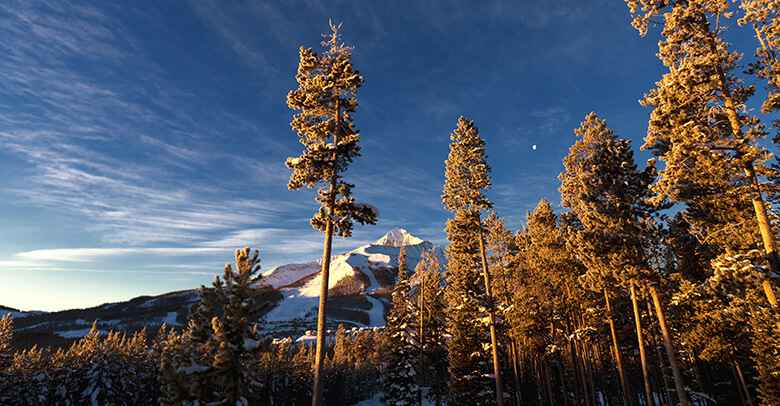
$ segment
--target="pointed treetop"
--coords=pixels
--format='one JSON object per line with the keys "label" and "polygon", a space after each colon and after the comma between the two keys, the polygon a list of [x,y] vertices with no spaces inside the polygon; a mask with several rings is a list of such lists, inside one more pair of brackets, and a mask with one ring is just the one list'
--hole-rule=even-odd
{"label": "pointed treetop", "polygon": [[442,201],[446,208],[453,213],[461,209],[474,210],[484,210],[492,208],[492,203],[484,196],[483,191],[491,187],[490,173],[492,169],[486,164],[485,143],[473,121],[460,116],[457,127],[451,135],[450,153],[446,162],[446,168],[445,172],[446,180],[442,196]]}

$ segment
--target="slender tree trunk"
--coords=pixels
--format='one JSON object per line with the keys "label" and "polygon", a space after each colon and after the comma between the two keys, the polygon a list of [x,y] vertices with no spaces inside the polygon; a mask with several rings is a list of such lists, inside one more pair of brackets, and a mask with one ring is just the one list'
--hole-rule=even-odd
{"label": "slender tree trunk", "polygon": [[616,361],[620,377],[623,394],[626,404],[633,405],[632,397],[631,395],[623,366],[622,357],[618,344],[618,342],[610,305],[609,296],[606,288],[604,288],[604,293],[607,309],[608,321],[610,326]]}
{"label": "slender tree trunk", "polygon": [[747,403],[742,386],[739,381],[739,378],[735,367],[733,363],[730,363],[730,365],[737,393],[738,393],[740,400],[742,406],[747,406]]}
{"label": "slender tree trunk", "polygon": [[[652,344],[655,349],[658,361],[658,369],[661,376],[661,380],[663,384],[663,392],[661,400],[665,398],[667,399],[667,404],[671,404],[670,393],[670,385],[668,381],[667,376],[663,368],[662,357],[661,351],[658,345],[657,332],[653,323],[651,323],[652,337]],[[648,314],[651,318],[653,314],[651,303],[647,302]]]}
{"label": "slender tree trunk", "polygon": [[501,376],[498,349],[498,344],[496,330],[495,311],[494,302],[492,294],[490,275],[487,264],[485,243],[482,228],[481,219],[479,222],[479,238],[482,266],[488,304],[490,330],[495,381],[496,391],[497,406],[503,406],[503,386]]}
{"label": "slender tree trunk", "polygon": [[733,365],[736,371],[742,388],[744,392],[746,401],[748,406],[753,406],[752,397],[751,399],[750,393],[743,374],[741,368],[736,360],[732,359]]}
{"label": "slender tree trunk", "polygon": [[510,348],[512,359],[514,380],[515,390],[515,394],[517,405],[522,405],[521,389],[521,385],[519,369],[517,358],[518,358],[516,341],[514,338],[510,338]]}
{"label": "slender tree trunk", "polygon": [[[333,232],[333,222],[329,217],[326,223],[325,237],[321,273],[321,288],[318,313],[317,340],[316,349],[316,358],[314,378],[314,385],[312,399],[312,406],[321,406],[324,380],[324,359],[327,346],[326,339],[326,312],[328,297],[329,271],[331,259]],[[337,167],[337,160],[338,156],[335,150],[332,156],[332,161],[330,185],[327,206],[328,215],[332,217],[335,204],[338,178]],[[338,145],[339,141],[339,133],[341,118],[340,103],[338,99],[336,101],[336,129],[334,135],[334,145]]]}
{"label": "slender tree trunk", "polygon": [[560,357],[558,363],[559,377],[561,384],[561,391],[563,399],[564,406],[569,406],[569,393],[567,388],[566,381],[564,373],[564,366],[563,357]]}
{"label": "slender tree trunk", "polygon": [[[612,389],[606,375],[607,373],[607,366],[603,356],[604,353],[603,344],[599,339],[595,349],[595,354],[598,372],[598,376],[600,381],[601,389],[599,400],[606,400],[608,405],[611,397]],[[613,346],[607,345],[608,350],[611,352]]]}
{"label": "slender tree trunk", "polygon": [[321,274],[321,288],[318,313],[318,321],[316,351],[316,358],[314,382],[314,391],[312,399],[312,406],[320,406],[322,403],[322,399],[324,375],[324,361],[326,349],[326,309],[328,297],[328,291],[330,260],[332,245],[333,230],[332,229],[332,222],[328,221],[326,227],[326,237],[323,256]]}
{"label": "slender tree trunk", "polygon": [[[700,372],[703,382],[705,390],[704,392],[709,394],[713,394],[715,393],[712,381],[711,372],[708,364],[702,361],[696,348],[694,348],[693,352],[695,359],[696,364],[699,365]],[[713,402],[708,401],[707,404],[715,404],[714,400]]]}
{"label": "slender tree trunk", "polygon": [[555,401],[554,399],[554,395],[552,391],[552,379],[551,375],[552,373],[551,369],[551,365],[548,358],[545,356],[543,364],[544,364],[546,387],[548,402],[549,405],[554,405]]}
{"label": "slender tree trunk", "polygon": [[671,339],[663,313],[657,291],[654,286],[650,285],[649,288],[654,304],[656,310],[656,314],[662,334],[674,380],[676,389],[678,395],[679,401],[682,406],[687,406],[690,404],[687,395],[677,361],[677,359]]}
{"label": "slender tree trunk", "polygon": [[424,303],[425,287],[424,282],[425,270],[419,269],[420,275],[419,281],[420,293],[418,306],[419,308],[419,339],[418,380],[418,392],[417,396],[419,405],[422,406],[423,377],[424,371],[423,367],[424,363],[423,359],[424,357]]}
{"label": "slender tree trunk", "polygon": [[632,302],[637,336],[643,375],[646,399],[648,406],[654,406],[654,402],[651,385],[646,356],[642,329],[641,326],[641,316],[638,307],[638,303],[636,295],[635,283],[631,280],[630,285],[630,291]]}
{"label": "slender tree trunk", "polygon": [[580,345],[582,353],[582,356],[587,376],[587,384],[586,388],[588,391],[587,395],[587,399],[589,399],[587,406],[591,406],[591,404],[597,404],[596,397],[596,385],[594,377],[592,361],[591,360],[591,355],[589,351],[589,347],[592,347],[587,343],[581,343]]}
{"label": "slender tree trunk", "polygon": [[[572,362],[573,370],[575,371],[578,378],[576,387],[579,387],[578,393],[585,402],[586,406],[591,406],[590,393],[588,387],[584,364],[584,356],[582,352],[582,345],[577,340],[573,340],[570,342],[572,357]],[[577,404],[579,404],[578,400]]]}

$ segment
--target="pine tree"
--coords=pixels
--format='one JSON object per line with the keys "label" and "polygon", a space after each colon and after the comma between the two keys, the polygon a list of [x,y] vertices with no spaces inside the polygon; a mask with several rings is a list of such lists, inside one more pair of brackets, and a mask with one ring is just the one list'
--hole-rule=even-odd
{"label": "pine tree", "polygon": [[[577,278],[582,271],[582,266],[567,248],[558,217],[544,198],[533,211],[526,214],[526,225],[516,239],[517,252],[512,263],[515,273],[513,288],[513,306],[509,314],[512,326],[511,333],[514,339],[522,343],[522,349],[546,366],[547,371],[543,380],[546,387],[556,386],[564,404],[569,401],[569,393],[576,389],[575,382],[568,383],[564,375],[571,375],[565,370],[569,361],[567,343],[572,327],[572,320],[576,318],[581,303],[580,292],[577,286]],[[559,385],[550,384],[556,379],[551,371],[554,366],[558,367]],[[556,395],[551,388],[545,394],[554,403]]]}
{"label": "pine tree", "polygon": [[405,248],[402,247],[398,258],[399,266],[398,279],[392,293],[392,305],[387,321],[387,327],[390,345],[383,385],[384,394],[381,400],[385,405],[412,405],[417,403],[419,389],[417,376],[421,373],[416,366],[417,349],[419,344],[418,325],[414,317],[417,309],[410,300],[410,286],[407,276],[406,255]]}
{"label": "pine tree", "polygon": [[747,71],[766,81],[767,97],[762,106],[762,112],[769,113],[780,108],[780,63],[778,63],[778,51],[780,51],[780,4],[775,0],[741,0],[740,7],[746,12],[739,21],[740,25],[750,24],[754,29],[759,45],[755,52],[756,62],[751,65]]}
{"label": "pine tree", "polygon": [[[270,347],[269,340],[260,338],[257,325],[250,325],[250,321],[255,319],[266,303],[261,306],[256,305],[251,285],[260,268],[258,254],[247,247],[235,251],[236,268],[226,264],[222,278],[215,276],[213,293],[201,286],[199,307],[190,309],[188,329],[180,335],[171,331],[162,345],[160,380],[163,392],[160,403],[166,405],[172,405],[190,402],[241,404],[258,401],[261,384],[256,366],[259,359]],[[214,305],[218,305],[221,311],[217,313]]]}
{"label": "pine tree", "polygon": [[[448,219],[446,229],[450,243],[447,248],[448,270],[449,305],[452,323],[453,338],[450,342],[450,352],[451,394],[456,403],[466,402],[468,392],[487,394],[489,390],[466,381],[478,379],[487,373],[479,372],[482,361],[475,359],[470,362],[472,355],[481,353],[481,342],[473,330],[473,320],[480,312],[480,306],[487,314],[493,365],[493,377],[495,381],[495,399],[499,406],[503,405],[503,387],[500,370],[496,329],[495,310],[492,297],[491,276],[488,270],[484,237],[485,232],[481,219],[481,211],[492,208],[492,204],[482,193],[491,186],[490,175],[491,168],[486,164],[485,143],[473,121],[460,117],[457,127],[451,135],[450,153],[446,162],[446,180],[442,197],[443,206],[456,215],[454,219]],[[484,277],[484,283],[479,287],[479,276]],[[481,303],[468,303],[477,300]]]}
{"label": "pine tree", "polygon": [[25,406],[31,403],[44,404],[53,404],[53,396],[60,395],[66,390],[60,381],[52,380],[52,373],[51,358],[48,349],[43,349],[33,346],[32,348],[14,353],[12,364],[0,375],[0,404],[14,406]]}
{"label": "pine tree", "polygon": [[[634,26],[644,35],[647,31],[648,22],[658,16],[663,16],[663,40],[659,42],[659,57],[670,70],[644,100],[642,105],[653,107],[645,147],[667,163],[653,187],[660,197],[686,203],[689,207],[689,216],[694,224],[699,220],[706,233],[705,238],[721,233],[724,228],[737,229],[736,235],[744,237],[755,233],[746,228],[758,229],[767,256],[774,272],[780,272],[780,265],[774,233],[762,195],[759,176],[769,174],[763,163],[769,158],[767,152],[759,143],[766,135],[758,117],[747,114],[745,103],[755,92],[754,85],[745,86],[735,73],[739,68],[741,55],[730,50],[730,44],[723,39],[727,26],[724,21],[732,16],[726,1],[707,0],[658,2],[651,0],[627,0],[634,16]],[[764,283],[765,294],[772,307],[778,309],[777,300],[771,282]],[[706,216],[714,212],[729,220],[721,225]],[[755,220],[744,222],[745,209],[752,204]],[[749,239],[743,247],[723,246],[724,251],[734,248],[745,250],[753,248]]]}
{"label": "pine tree", "polygon": [[255,304],[250,284],[260,268],[257,249],[250,257],[250,248],[246,246],[243,250],[237,249],[235,254],[236,266],[234,271],[229,263],[225,265],[223,281],[217,276],[213,285],[223,312],[222,317],[216,317],[212,319],[216,349],[214,356],[215,377],[224,398],[229,404],[244,403],[253,398],[260,387],[254,366],[257,353],[270,349],[268,342],[260,338],[256,325],[250,325],[250,320],[254,320],[262,309]]}
{"label": "pine tree", "polygon": [[[654,284],[656,276],[649,265],[644,242],[653,234],[649,222],[653,209],[645,201],[651,196],[649,187],[656,173],[652,160],[643,171],[637,171],[629,141],[618,139],[604,122],[592,112],[574,133],[582,137],[571,147],[569,155],[564,159],[565,172],[560,175],[562,203],[577,218],[580,228],[571,233],[571,242],[589,270],[585,285],[596,285],[603,288],[612,281],[630,289],[637,335],[642,363],[646,398],[649,405],[654,403],[646,358],[636,292],[636,285],[648,289],[656,302],[658,295]],[[681,402],[687,402],[670,341],[667,346]],[[657,308],[659,319],[663,320],[659,302]],[[593,279],[603,279],[609,282],[594,283]],[[609,302],[609,294],[605,291],[605,300]],[[624,392],[628,390],[624,382]],[[666,330],[662,322],[662,330]]]}
{"label": "pine tree", "polygon": [[352,122],[357,105],[355,95],[363,80],[358,71],[353,68],[351,61],[352,48],[340,42],[338,31],[341,25],[335,26],[331,23],[332,33],[322,44],[328,49],[320,56],[310,48],[300,48],[300,62],[296,78],[300,87],[290,92],[287,99],[288,107],[302,111],[295,116],[291,124],[306,149],[299,158],[287,158],[286,165],[293,170],[288,188],[296,190],[305,186],[309,188],[319,187],[317,200],[321,205],[319,212],[312,218],[311,223],[313,227],[325,233],[321,278],[321,288],[318,325],[314,391],[311,405],[318,406],[322,403],[323,371],[329,269],[333,233],[345,238],[351,235],[352,221],[374,224],[379,212],[372,206],[355,202],[351,194],[353,185],[344,181],[342,176],[353,159],[360,156],[358,143],[360,136]]}
{"label": "pine tree", "polygon": [[[758,373],[759,391],[766,405],[772,405],[780,402],[780,391],[778,386],[780,371],[780,352],[776,345],[778,340],[780,316],[759,300],[762,290],[762,284],[770,268],[758,250],[753,250],[745,254],[723,255],[713,262],[714,275],[708,279],[704,285],[704,293],[710,293],[722,300],[719,306],[705,315],[714,320],[718,335],[723,336],[731,349],[745,347],[748,332],[752,333],[751,341],[752,358],[755,362]],[[734,354],[729,354],[728,359],[735,360]],[[713,340],[713,335],[703,340]]]}
{"label": "pine tree", "polygon": [[446,345],[445,341],[446,325],[441,273],[442,267],[434,250],[423,251],[421,261],[417,264],[412,281],[414,290],[412,299],[416,306],[416,317],[419,328],[418,358],[417,367],[419,378],[418,385],[422,388],[425,384],[429,389],[425,397],[436,404],[440,405],[446,393]]}
{"label": "pine tree", "polygon": [[13,339],[13,319],[9,313],[0,319],[0,375],[12,364],[14,352],[11,346],[11,343]]}

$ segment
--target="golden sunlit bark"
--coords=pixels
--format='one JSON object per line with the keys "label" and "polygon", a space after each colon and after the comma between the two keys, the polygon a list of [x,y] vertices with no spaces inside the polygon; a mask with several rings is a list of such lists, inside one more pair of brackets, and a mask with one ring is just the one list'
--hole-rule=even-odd
{"label": "golden sunlit bark", "polygon": [[624,398],[628,405],[633,405],[633,403],[627,380],[623,366],[622,356],[619,347],[615,328],[614,324],[608,292],[605,286],[604,293],[607,311],[608,322],[610,326],[616,361],[618,368]]}
{"label": "golden sunlit bark", "polygon": [[644,381],[645,393],[647,401],[647,405],[654,406],[654,401],[652,393],[652,390],[646,357],[645,348],[641,324],[640,314],[639,312],[636,294],[635,284],[632,280],[630,283],[630,293],[632,300],[633,309],[637,336]]}
{"label": "golden sunlit bark", "polygon": [[671,368],[680,405],[685,406],[689,405],[688,397],[684,385],[677,361],[677,358],[661,305],[658,293],[654,286],[650,285],[648,288],[652,297],[663,338],[669,362]]}
{"label": "golden sunlit bark", "polygon": [[485,242],[482,227],[480,221],[479,233],[479,237],[482,265],[488,305],[491,341],[493,363],[495,379],[497,406],[503,406],[503,387],[500,370],[496,329],[495,312],[495,307],[492,292],[490,275],[487,264]]}

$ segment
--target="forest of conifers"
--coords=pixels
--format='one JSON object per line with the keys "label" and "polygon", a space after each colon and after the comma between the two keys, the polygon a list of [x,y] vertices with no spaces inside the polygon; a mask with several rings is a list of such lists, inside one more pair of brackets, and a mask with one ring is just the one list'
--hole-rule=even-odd
{"label": "forest of conifers", "polygon": [[[445,227],[448,237],[445,265],[430,254],[414,269],[407,269],[403,250],[386,328],[338,332],[326,341],[323,327],[317,347],[261,338],[252,317],[263,306],[252,299],[251,281],[257,276],[257,251],[237,250],[235,270],[229,265],[211,290],[202,288],[200,306],[191,310],[189,325],[180,332],[163,328],[149,346],[145,331],[130,338],[113,333],[101,338],[96,330],[66,350],[14,350],[12,318],[3,318],[0,327],[0,404],[308,404],[350,405],[379,395],[383,404],[514,405],[780,405],[780,318],[776,296],[780,274],[776,204],[780,203],[780,163],[770,153],[780,145],[776,112],[780,107],[780,2],[775,0],[627,0],[635,28],[642,34],[657,29],[661,36],[658,55],[668,70],[641,102],[651,112],[643,147],[659,159],[638,167],[631,144],[612,131],[605,120],[592,113],[583,120],[560,175],[560,212],[545,198],[527,216],[522,230],[507,230],[486,194],[492,185],[484,141],[474,122],[461,117],[452,133],[441,202],[452,214]],[[297,90],[290,92],[287,105],[299,111],[292,124],[306,150],[285,163],[294,170],[289,188],[319,187],[321,209],[310,222],[326,235],[322,270],[327,270],[332,235],[350,236],[353,221],[373,224],[378,213],[369,206],[353,202],[350,184],[342,180],[349,163],[359,156],[359,135],[351,123],[357,106],[356,93],[363,79],[351,65],[351,49],[340,42],[336,25],[322,55],[302,47]],[[723,39],[727,29],[748,31],[756,38],[754,50],[735,49]],[[762,105],[760,114],[746,107],[750,104]],[[326,310],[327,288],[319,310]]]}

